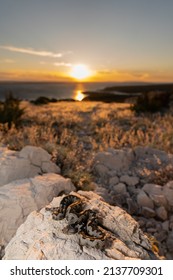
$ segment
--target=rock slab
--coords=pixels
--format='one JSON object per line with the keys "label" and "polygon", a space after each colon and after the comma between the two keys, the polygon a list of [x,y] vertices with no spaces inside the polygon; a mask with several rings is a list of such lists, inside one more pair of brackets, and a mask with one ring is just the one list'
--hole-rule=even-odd
{"label": "rock slab", "polygon": [[15,233],[17,229],[26,219],[29,214],[34,210],[40,210],[44,205],[48,203],[56,196],[62,192],[67,193],[75,189],[70,179],[66,179],[61,176],[57,174],[49,173],[42,176],[37,176],[33,178],[25,179],[18,180],[3,186],[0,189],[0,245],[6,245],[10,240]]}
{"label": "rock slab", "polygon": [[[80,244],[79,233],[72,234],[70,235],[63,232],[63,230],[67,225],[66,219],[57,221],[52,219],[51,213],[44,208],[39,212],[33,211],[26,220],[18,229],[15,236],[10,241],[5,250],[4,260],[38,260],[42,259],[47,260],[65,259],[84,260],[121,259],[151,259],[156,257],[151,249],[151,245],[148,239],[139,228],[138,224],[132,217],[119,207],[109,205],[98,195],[92,192],[87,192],[79,191],[78,193],[72,192],[71,194],[79,196],[84,203],[86,208],[94,210],[101,214],[102,218],[102,224],[101,224],[112,239],[111,245],[102,249]],[[51,202],[50,207],[58,207],[63,197],[57,197]]]}
{"label": "rock slab", "polygon": [[49,154],[43,149],[39,147],[30,146],[26,146],[19,152],[10,150],[5,147],[1,147],[0,150],[0,186],[2,186],[11,182],[15,180],[26,178],[34,177],[34,176],[45,173],[55,173],[59,174],[60,170],[58,166],[51,161],[51,155]]}

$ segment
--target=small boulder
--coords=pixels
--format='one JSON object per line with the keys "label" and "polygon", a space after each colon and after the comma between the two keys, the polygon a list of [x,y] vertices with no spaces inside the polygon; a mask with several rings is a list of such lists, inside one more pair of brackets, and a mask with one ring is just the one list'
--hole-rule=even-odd
{"label": "small boulder", "polygon": [[130,165],[132,164],[132,162],[134,159],[133,151],[130,149],[119,150],[113,149],[108,149],[107,152],[100,152],[96,154],[94,161],[94,166],[97,164],[102,164],[110,170],[118,170],[116,171],[128,170]]}
{"label": "small boulder", "polygon": [[142,189],[142,190],[146,192],[149,196],[154,194],[155,195],[162,195],[163,193],[162,188],[163,190],[163,187],[159,185],[153,184],[145,184]]}
{"label": "small boulder", "polygon": [[150,197],[153,201],[155,205],[155,206],[159,207],[157,206],[164,206],[166,209],[168,205],[168,203],[164,195],[162,194],[163,195],[151,194]]}
{"label": "small boulder", "polygon": [[46,151],[41,148],[32,146],[25,146],[20,152],[8,150],[7,148],[0,148],[0,186],[2,186],[16,180],[21,179],[33,177],[40,174],[47,173],[55,173],[59,174],[60,173],[60,169],[56,164],[51,161],[51,157]]}
{"label": "small boulder", "polygon": [[164,221],[162,224],[162,229],[168,232],[169,230],[169,221],[167,220],[168,221]]}
{"label": "small boulder", "polygon": [[128,186],[134,186],[138,184],[139,182],[139,178],[135,176],[124,175],[120,177],[120,182],[126,183]]}
{"label": "small boulder", "polygon": [[156,214],[154,210],[150,208],[146,207],[142,207],[141,212],[142,215],[144,215],[144,217],[148,218],[152,218],[156,216]]}
{"label": "small boulder", "polygon": [[172,254],[173,252],[173,230],[169,233],[168,238],[166,243],[168,248],[168,249]]}
{"label": "small boulder", "polygon": [[137,196],[137,202],[140,207],[148,207],[146,208],[154,209],[154,204],[153,202],[143,190],[140,190],[140,191]]}
{"label": "small boulder", "polygon": [[101,177],[102,179],[107,177],[108,169],[107,167],[102,164],[96,164],[94,168],[94,170],[97,176]]}
{"label": "small boulder", "polygon": [[1,234],[0,239],[0,244],[6,245],[10,240],[15,233],[17,229],[26,219],[29,214],[34,210],[38,210],[46,204],[50,202],[55,196],[62,192],[68,192],[75,189],[70,179],[66,179],[61,176],[57,174],[49,174],[51,173],[41,176],[37,176],[33,178],[17,180],[5,185],[0,188],[0,203],[1,207],[0,214],[0,230]]}
{"label": "small boulder", "polygon": [[156,209],[156,211],[157,217],[164,221],[167,220],[167,216],[168,216],[166,209],[162,206],[160,206],[160,207]]}
{"label": "small boulder", "polygon": [[119,183],[119,179],[118,176],[113,176],[115,177],[111,177],[109,180],[109,185],[112,186],[113,186]]}
{"label": "small boulder", "polygon": [[[15,235],[11,240],[5,249],[5,253],[4,260],[9,260],[21,259],[19,260],[40,259],[55,260],[59,259],[88,260],[111,260],[115,259],[119,260],[148,259],[157,259],[157,256],[152,252],[152,248],[149,240],[141,231],[137,222],[123,210],[116,206],[112,206],[104,202],[101,197],[92,192],[86,192],[80,191],[77,193],[72,192],[71,194],[78,196],[86,209],[95,210],[101,218],[100,228],[103,227],[104,232],[110,241],[107,244],[105,241],[105,246],[101,249],[93,244],[85,238],[85,242],[80,240],[82,237],[80,233],[70,234],[66,234],[64,229],[67,225],[66,219],[58,220],[53,220],[50,211],[46,211],[44,207],[40,212],[33,211],[28,217],[24,224],[19,227]],[[63,197],[57,197],[51,202],[51,207],[58,207],[62,198]]]}
{"label": "small boulder", "polygon": [[167,183],[163,188],[163,193],[167,200],[170,206],[173,207],[173,181],[171,181]]}
{"label": "small boulder", "polygon": [[126,193],[127,189],[126,191],[126,185],[122,183],[120,183],[114,186],[113,187],[114,192],[117,194],[122,194]]}

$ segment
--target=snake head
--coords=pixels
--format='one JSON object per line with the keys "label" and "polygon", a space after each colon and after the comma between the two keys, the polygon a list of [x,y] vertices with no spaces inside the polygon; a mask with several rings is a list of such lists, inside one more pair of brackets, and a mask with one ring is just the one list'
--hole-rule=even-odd
{"label": "snake head", "polygon": [[66,215],[66,220],[67,220],[69,225],[74,224],[76,221],[77,223],[78,217],[76,214],[72,213],[68,213],[68,215]]}

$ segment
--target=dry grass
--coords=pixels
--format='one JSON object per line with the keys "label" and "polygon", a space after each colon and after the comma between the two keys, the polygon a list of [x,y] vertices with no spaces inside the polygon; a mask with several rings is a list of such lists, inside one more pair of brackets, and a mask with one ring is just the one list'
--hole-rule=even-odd
{"label": "dry grass", "polygon": [[134,147],[138,145],[154,147],[173,154],[173,113],[169,110],[164,116],[158,113],[153,115],[149,114],[144,114],[137,117],[130,109],[129,104],[117,104],[115,103],[109,104],[98,102],[68,102],[52,103],[47,105],[39,106],[32,105],[23,101],[21,105],[25,107],[25,113],[22,117],[22,123],[21,127],[17,129],[13,127],[9,130],[5,125],[1,125],[0,136],[0,142],[7,145],[12,149],[19,150],[26,145],[33,145],[42,147],[52,154],[53,158],[61,168],[63,175],[71,178],[78,188],[82,188],[87,189],[92,180],[91,172],[90,168],[94,152],[105,150],[109,147],[115,148],[130,147]]}

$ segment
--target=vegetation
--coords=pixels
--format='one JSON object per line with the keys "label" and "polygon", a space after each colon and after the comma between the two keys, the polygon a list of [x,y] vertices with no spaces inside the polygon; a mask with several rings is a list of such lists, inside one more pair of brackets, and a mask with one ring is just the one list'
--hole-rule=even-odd
{"label": "vegetation", "polygon": [[0,103],[0,123],[6,124],[7,122],[8,128],[9,129],[11,129],[12,125],[13,124],[14,124],[16,128],[20,123],[22,115],[24,114],[24,109],[20,108],[20,100],[12,96],[14,95],[10,92],[6,97],[5,101]]}
{"label": "vegetation", "polygon": [[172,165],[168,165],[164,167],[163,167],[156,171],[154,173],[151,179],[151,183],[153,183],[159,185],[164,185],[170,181],[173,181],[173,167]]}
{"label": "vegetation", "polygon": [[[12,149],[18,150],[27,145],[31,145],[40,146],[47,150],[52,155],[53,159],[60,167],[62,171],[62,175],[66,177],[70,177],[79,189],[92,189],[92,168],[91,170],[93,156],[96,152],[105,150],[109,147],[113,148],[134,147],[138,145],[149,146],[163,150],[173,154],[173,109],[167,110],[164,115],[159,112],[155,113],[144,113],[137,115],[130,108],[130,104],[118,104],[114,103],[110,104],[98,102],[59,102],[40,106],[36,106],[28,102],[20,102],[20,109],[25,106],[25,110],[20,119],[20,127],[13,125],[6,133],[1,128],[0,135],[0,142],[5,144]],[[162,173],[160,169],[157,178]],[[166,170],[162,172],[170,172]]]}
{"label": "vegetation", "polygon": [[43,96],[38,97],[36,100],[34,100],[30,102],[36,105],[43,105],[47,104],[51,102],[57,102],[57,99],[53,98],[50,99],[50,98]]}
{"label": "vegetation", "polygon": [[170,94],[167,92],[152,91],[144,94],[143,94],[137,98],[135,103],[132,107],[132,111],[133,110],[137,113],[146,112],[150,112],[152,113],[160,111],[162,113],[165,108],[169,107],[170,98]]}

